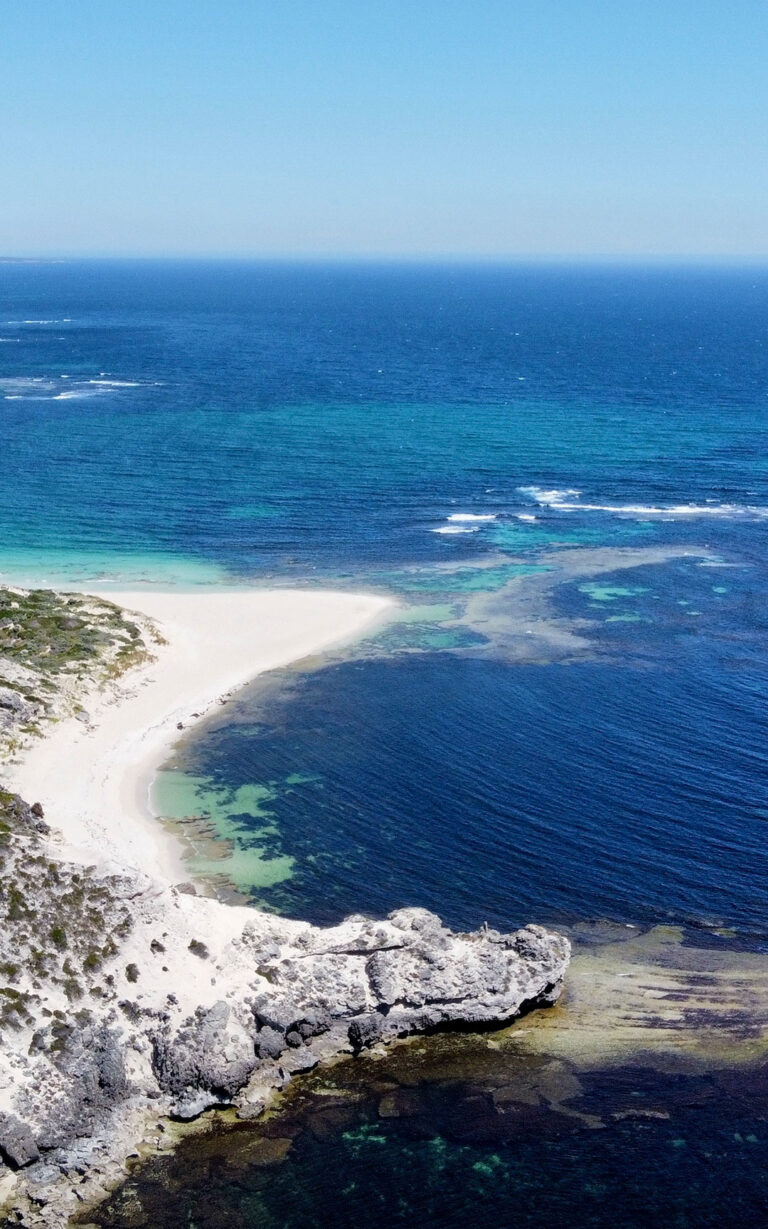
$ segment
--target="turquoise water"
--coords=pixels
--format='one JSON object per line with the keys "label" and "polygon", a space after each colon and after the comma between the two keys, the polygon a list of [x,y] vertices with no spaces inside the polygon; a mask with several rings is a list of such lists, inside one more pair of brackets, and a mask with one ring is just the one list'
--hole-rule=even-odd
{"label": "turquoise water", "polygon": [[[157,809],[170,816],[203,815],[229,844],[222,860],[200,853],[196,871],[223,873],[257,904],[322,921],[409,904],[432,906],[457,926],[607,918],[633,922],[679,921],[713,934],[727,927],[752,946],[765,947],[764,844],[768,802],[766,691],[768,471],[768,272],[759,269],[441,268],[66,262],[0,266],[1,579],[19,583],[156,585],[319,584],[392,593],[403,603],[396,620],[346,653],[260,681],[177,750],[157,788]],[[430,1159],[448,1131],[435,1109],[418,1148],[391,1126],[367,1151],[362,1174],[355,1140],[332,1144],[339,1175],[381,1200],[402,1165],[435,1196],[417,1209],[424,1225],[445,1223],[453,1179],[442,1184]],[[455,1160],[462,1190],[490,1181],[484,1212],[507,1224],[514,1190],[538,1190],[542,1174],[570,1164],[542,1129],[529,1137],[517,1176],[494,1186],[486,1153]],[[612,1135],[617,1181],[604,1179],[599,1145],[577,1145],[579,1180],[610,1191],[599,1210],[571,1206],[573,1224],[646,1224],[621,1162],[641,1127]],[[269,1192],[311,1190],[330,1153],[307,1141]],[[693,1168],[677,1167],[690,1199],[669,1223],[707,1225],[713,1190]],[[707,1124],[686,1123],[724,1182],[733,1161],[731,1145],[714,1146],[715,1114]],[[657,1133],[648,1164],[672,1191],[671,1142]],[[243,1193],[237,1179],[217,1191],[222,1225]],[[745,1185],[739,1215],[754,1220],[762,1193]],[[520,1223],[537,1224],[542,1210],[531,1195]],[[342,1187],[322,1188],[331,1208]]]}
{"label": "turquoise water", "polygon": [[[313,1077],[281,1115],[260,1128],[228,1129],[203,1140],[188,1140],[172,1158],[159,1158],[146,1165],[98,1215],[104,1229],[188,1228],[275,1229],[432,1225],[451,1228],[476,1224],[582,1226],[592,1228],[673,1226],[679,1229],[763,1224],[768,1190],[766,1176],[765,1077],[753,1079],[748,1102],[732,1074],[666,1076],[634,1066],[574,1079],[554,1062],[532,1071],[489,1064],[487,1052],[457,1042],[454,1054],[435,1048],[431,1080],[417,1059],[397,1057],[386,1067],[361,1060],[336,1069],[333,1079]],[[569,1114],[561,1113],[535,1090],[555,1087],[570,1082]]]}
{"label": "turquoise water", "polygon": [[[240,576],[332,574],[475,556],[497,532],[517,531],[516,513],[538,515],[537,533],[629,533],[642,513],[569,515],[542,509],[526,488],[582,490],[571,502],[619,507],[734,506],[733,517],[674,517],[656,522],[656,532],[728,534],[751,515],[738,509],[766,506],[765,320],[768,286],[765,271],[351,268],[142,263],[4,265],[0,271],[0,366],[4,464],[0,514],[6,549],[111,552],[217,564]],[[431,533],[453,513],[504,514],[503,524],[456,536]]]}

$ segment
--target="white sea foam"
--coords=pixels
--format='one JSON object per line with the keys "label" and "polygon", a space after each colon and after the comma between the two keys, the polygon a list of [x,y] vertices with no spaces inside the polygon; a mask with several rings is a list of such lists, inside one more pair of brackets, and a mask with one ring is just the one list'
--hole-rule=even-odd
{"label": "white sea foam", "polygon": [[107,387],[140,387],[140,382],[109,379],[91,379],[86,382],[91,385],[95,385]]}
{"label": "white sea foam", "polygon": [[107,378],[83,378],[73,377],[66,372],[55,377],[31,376],[0,377],[0,396],[7,400],[66,400],[94,398],[142,386],[139,381],[135,381]]}
{"label": "white sea foam", "polygon": [[525,522],[536,522],[537,518],[535,515],[531,514],[522,513],[517,515],[517,520]]}
{"label": "white sea foam", "polygon": [[51,399],[56,400],[93,399],[104,393],[113,391],[109,389],[95,389],[80,385],[55,394]]}
{"label": "white sea foam", "polygon": [[16,398],[32,395],[39,399],[42,393],[53,391],[56,387],[56,382],[42,377],[6,377],[0,379],[0,391],[4,391],[7,399],[12,396]]}
{"label": "white sea foam", "polygon": [[46,381],[45,377],[10,376],[0,378],[0,387],[10,386],[11,385],[20,387],[37,385],[43,383],[53,384],[51,380]]}
{"label": "white sea foam", "polygon": [[447,525],[430,530],[434,533],[448,535],[473,533],[477,531],[477,527],[462,526],[456,525]]}
{"label": "white sea foam", "polygon": [[534,499],[540,506],[563,512],[604,512],[618,515],[667,518],[716,516],[729,517],[739,516],[768,517],[768,508],[759,506],[724,503],[709,501],[703,504],[686,503],[668,506],[637,504],[597,504],[583,503],[568,497],[581,494],[579,490],[547,490],[537,487],[520,487],[520,491]]}
{"label": "white sea foam", "polygon": [[496,514],[481,514],[459,513],[449,514],[447,518],[448,522],[488,522],[496,519]]}
{"label": "white sea foam", "polygon": [[571,504],[556,504],[557,509],[563,511],[607,512],[619,515],[666,518],[720,516],[726,517],[741,516],[754,516],[763,517],[768,516],[768,508],[755,506],[730,504],[685,504],[670,506],[628,505]]}
{"label": "white sea foam", "polygon": [[580,496],[580,490],[572,488],[562,489],[546,489],[536,486],[518,487],[521,494],[527,495],[540,505],[556,507],[561,506],[569,497]]}

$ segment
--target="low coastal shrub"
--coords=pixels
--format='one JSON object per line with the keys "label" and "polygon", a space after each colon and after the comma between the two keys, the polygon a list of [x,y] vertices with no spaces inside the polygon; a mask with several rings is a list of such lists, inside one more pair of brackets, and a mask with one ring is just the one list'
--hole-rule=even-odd
{"label": "low coastal shrub", "polygon": [[48,830],[40,809],[31,807],[9,791],[0,789],[0,989],[8,991],[0,1000],[0,1029],[18,1026],[24,1019],[25,994],[58,993],[72,1004],[87,994],[108,1001],[116,999],[115,978],[103,968],[107,960],[117,956],[133,925],[128,905],[105,881],[96,879],[89,870],[53,861],[43,852],[42,837]]}
{"label": "low coastal shrub", "polygon": [[151,645],[163,643],[163,639],[149,623],[143,629],[118,607],[105,599],[45,590],[26,590],[0,586],[0,755],[13,756],[31,739],[43,735],[43,723],[73,714],[87,720],[81,702],[84,689],[106,685],[152,657]]}

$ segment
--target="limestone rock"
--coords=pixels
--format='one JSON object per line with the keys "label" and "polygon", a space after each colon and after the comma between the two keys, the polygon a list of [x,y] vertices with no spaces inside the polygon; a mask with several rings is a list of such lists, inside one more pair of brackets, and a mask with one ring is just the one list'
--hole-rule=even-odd
{"label": "limestone rock", "polygon": [[0,1155],[15,1167],[23,1167],[39,1159],[40,1155],[33,1133],[29,1125],[23,1122],[14,1115],[3,1113],[0,1117]]}
{"label": "limestone rock", "polygon": [[570,951],[567,939],[534,925],[506,935],[485,927],[468,934],[455,933],[424,908],[399,909],[382,921],[357,915],[326,929],[196,895],[105,864],[100,870],[61,862],[46,843],[47,823],[20,799],[7,795],[2,805],[6,831],[0,887],[0,962],[12,981],[0,1019],[0,1160],[19,1171],[16,1192],[40,1208],[42,1199],[58,1224],[73,1190],[67,1174],[117,1173],[126,1155],[134,1150],[149,1115],[192,1118],[213,1105],[235,1105],[246,1118],[256,1115],[291,1076],[328,1060],[420,1031],[459,1025],[506,1023],[522,1011],[553,1002],[560,993]]}

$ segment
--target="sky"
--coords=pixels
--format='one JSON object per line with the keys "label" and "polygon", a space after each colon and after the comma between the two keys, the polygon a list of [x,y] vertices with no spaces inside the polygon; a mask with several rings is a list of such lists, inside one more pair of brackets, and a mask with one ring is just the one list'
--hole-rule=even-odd
{"label": "sky", "polygon": [[76,255],[468,258],[765,258],[768,254],[768,4],[761,0],[210,0],[0,0],[0,256]]}

